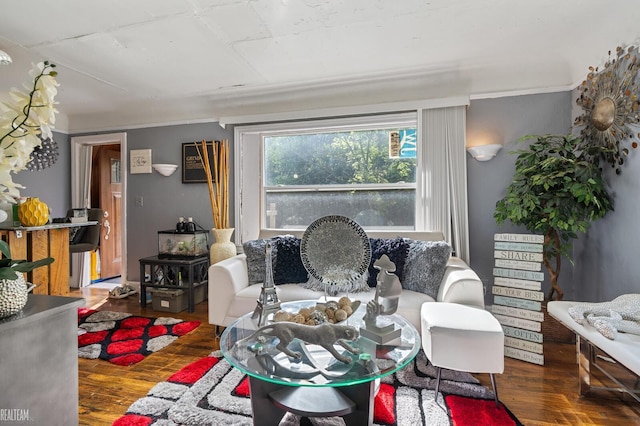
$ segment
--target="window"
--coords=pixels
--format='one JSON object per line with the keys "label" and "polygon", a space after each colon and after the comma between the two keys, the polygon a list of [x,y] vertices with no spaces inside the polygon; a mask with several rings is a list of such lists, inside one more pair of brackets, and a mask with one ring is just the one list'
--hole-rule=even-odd
{"label": "window", "polygon": [[[404,228],[413,229],[415,222],[415,184],[416,180],[415,137],[415,126],[410,128],[378,128],[354,130],[315,129],[306,133],[295,133],[284,135],[263,134],[263,158],[264,183],[263,190],[264,208],[267,228],[284,229],[305,228],[317,218],[331,214],[338,214],[352,218],[366,228]],[[401,148],[400,134],[404,135],[405,147]],[[412,139],[411,149],[407,149],[408,139]],[[401,149],[406,158],[400,157]]]}
{"label": "window", "polygon": [[[254,238],[259,228],[286,229],[304,229],[317,218],[332,214],[343,215],[354,219],[366,229],[416,229],[416,177],[417,173],[416,148],[416,113],[332,120],[313,121],[257,126],[242,129],[236,138],[243,160],[241,166],[241,214],[243,237],[247,227],[256,228],[250,222],[254,218],[260,225],[250,238]],[[260,181],[257,191],[248,186],[255,186]]]}
{"label": "window", "polygon": [[[468,216],[465,138],[467,98],[449,98],[432,100],[308,111],[251,116],[220,118],[221,125],[269,119],[274,123],[239,126],[234,127],[234,220],[236,243],[257,238],[262,230],[274,225],[276,234],[294,228],[305,229],[312,219],[327,214],[343,214],[358,219],[365,223],[384,225],[362,225],[368,230],[392,230],[440,231],[461,259],[468,261]],[[380,167],[377,163],[363,168],[375,179],[365,179],[354,173],[347,179],[337,179],[326,171],[337,172],[332,165],[348,163],[345,155],[318,156],[316,150],[323,148],[320,143],[300,142],[293,147],[283,143],[287,137],[303,141],[314,136],[331,138],[330,147],[338,135],[365,140],[374,140],[377,131],[387,131],[386,143],[391,142],[391,157],[403,157],[405,148],[415,148],[415,160],[412,178],[379,179],[379,172],[389,166],[388,157]],[[300,179],[312,167],[317,169],[324,165],[324,173],[303,183]],[[306,119],[312,115],[344,116],[334,119]],[[366,110],[372,115],[344,117],[345,114],[363,114]],[[306,168],[291,168],[296,162],[302,161]],[[392,108],[406,113],[384,113]],[[404,165],[406,161],[392,161],[391,164]],[[406,142],[401,148],[399,142]]]}

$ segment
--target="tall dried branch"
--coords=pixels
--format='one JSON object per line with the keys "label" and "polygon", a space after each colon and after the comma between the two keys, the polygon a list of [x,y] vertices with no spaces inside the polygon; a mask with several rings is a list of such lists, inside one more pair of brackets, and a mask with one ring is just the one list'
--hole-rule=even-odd
{"label": "tall dried branch", "polygon": [[224,229],[229,227],[229,207],[228,203],[229,197],[228,161],[229,151],[227,140],[215,141],[212,142],[213,163],[213,173],[212,173],[208,150],[206,141],[204,140],[200,143],[200,147],[196,144],[197,151],[204,169],[207,180],[208,187],[214,225],[216,229]]}

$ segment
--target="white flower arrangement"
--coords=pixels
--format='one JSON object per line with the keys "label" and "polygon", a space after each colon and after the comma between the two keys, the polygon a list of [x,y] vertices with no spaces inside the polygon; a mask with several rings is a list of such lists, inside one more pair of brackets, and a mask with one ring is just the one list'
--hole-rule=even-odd
{"label": "white flower arrangement", "polygon": [[13,182],[11,174],[25,169],[31,158],[31,154],[35,148],[41,146],[41,139],[51,138],[55,115],[58,111],[54,108],[58,84],[55,79],[58,73],[54,70],[55,65],[46,61],[36,65],[29,73],[33,80],[31,85],[24,85],[27,92],[12,88],[10,92],[11,101],[0,103],[0,199],[12,203],[20,196],[19,189],[24,187]]}

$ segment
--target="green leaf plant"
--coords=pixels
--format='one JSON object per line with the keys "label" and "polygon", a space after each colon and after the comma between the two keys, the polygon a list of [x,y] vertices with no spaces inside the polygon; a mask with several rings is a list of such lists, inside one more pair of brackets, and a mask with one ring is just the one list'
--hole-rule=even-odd
{"label": "green leaf plant", "polygon": [[4,257],[0,261],[0,280],[14,280],[18,278],[17,273],[22,273],[29,272],[36,268],[50,264],[55,260],[49,257],[32,262],[29,262],[25,260],[12,260],[9,245],[4,241],[0,239],[0,250]]}
{"label": "green leaf plant", "polygon": [[497,202],[494,217],[498,225],[503,224],[507,220],[514,224],[523,226],[530,232],[544,235],[543,254],[543,262],[550,276],[551,288],[547,295],[547,300],[562,300],[564,293],[558,284],[562,257],[566,258],[573,264],[571,254],[572,240],[577,238],[578,234],[586,232],[592,222],[604,216],[613,209],[612,200],[607,190],[602,170],[598,165],[597,161],[600,156],[608,151],[607,147],[589,145],[573,135],[529,135],[519,138],[519,142],[532,140],[527,149],[515,150],[511,154],[517,154],[515,174],[504,198]]}

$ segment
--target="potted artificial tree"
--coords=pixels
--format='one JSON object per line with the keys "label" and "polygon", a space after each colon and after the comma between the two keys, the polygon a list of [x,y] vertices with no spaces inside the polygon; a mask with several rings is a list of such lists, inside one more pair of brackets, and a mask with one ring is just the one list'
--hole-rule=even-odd
{"label": "potted artificial tree", "polygon": [[600,157],[608,153],[609,149],[602,146],[589,146],[573,135],[550,135],[534,136],[528,135],[519,140],[533,140],[526,149],[515,151],[517,155],[515,175],[503,199],[497,202],[494,214],[497,224],[502,224],[507,220],[516,225],[521,225],[531,232],[544,235],[543,252],[543,262],[550,276],[551,288],[545,299],[549,300],[562,300],[564,294],[558,283],[558,278],[561,268],[561,258],[565,257],[571,261],[571,241],[577,237],[578,232],[585,232],[589,227],[591,222],[600,218],[613,209],[612,201],[607,191],[603,173],[598,164]]}

